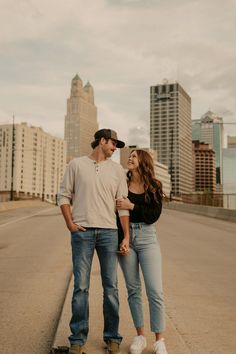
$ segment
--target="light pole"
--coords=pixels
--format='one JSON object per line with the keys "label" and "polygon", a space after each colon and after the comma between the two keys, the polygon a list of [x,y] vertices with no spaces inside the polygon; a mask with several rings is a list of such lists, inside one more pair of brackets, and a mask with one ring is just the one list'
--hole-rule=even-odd
{"label": "light pole", "polygon": [[173,126],[170,131],[170,169],[169,167],[171,182],[170,199],[170,201],[172,201],[173,193],[173,186],[174,182],[173,173],[173,162],[174,146],[174,135]]}
{"label": "light pole", "polygon": [[10,197],[10,201],[13,201],[14,199],[14,167],[15,149],[15,118],[13,114],[12,132],[12,146],[11,163],[11,184]]}
{"label": "light pole", "polygon": [[43,146],[43,151],[42,149],[43,154],[42,167],[42,201],[46,200],[45,199],[45,146]]}

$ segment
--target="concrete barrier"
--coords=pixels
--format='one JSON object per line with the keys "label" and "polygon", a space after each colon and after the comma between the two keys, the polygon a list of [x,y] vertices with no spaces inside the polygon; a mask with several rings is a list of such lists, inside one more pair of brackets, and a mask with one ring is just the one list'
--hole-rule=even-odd
{"label": "concrete barrier", "polygon": [[225,220],[233,222],[236,222],[236,210],[230,209],[226,209],[218,207],[207,206],[203,205],[188,204],[179,202],[173,202],[175,201],[171,202],[164,203],[164,208],[181,211],[200,215],[219,219]]}

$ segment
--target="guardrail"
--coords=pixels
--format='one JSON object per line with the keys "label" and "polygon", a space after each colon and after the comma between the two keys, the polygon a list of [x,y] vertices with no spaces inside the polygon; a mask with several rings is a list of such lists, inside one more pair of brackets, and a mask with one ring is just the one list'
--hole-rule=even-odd
{"label": "guardrail", "polygon": [[193,204],[185,203],[177,201],[172,201],[170,202],[164,202],[164,205],[163,203],[164,208],[195,214],[210,217],[233,222],[236,222],[236,209],[228,209],[220,207],[217,207],[205,205]]}
{"label": "guardrail", "polygon": [[183,193],[178,195],[172,196],[172,201],[176,201],[185,203],[190,204],[202,205],[209,206],[219,207],[227,209],[236,209],[236,193],[227,194],[219,193],[201,193],[183,194]]}

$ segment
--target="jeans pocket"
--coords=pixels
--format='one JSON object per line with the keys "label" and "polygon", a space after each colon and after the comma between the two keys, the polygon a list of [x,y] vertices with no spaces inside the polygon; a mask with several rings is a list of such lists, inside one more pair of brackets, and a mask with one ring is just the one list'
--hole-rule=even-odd
{"label": "jeans pocket", "polygon": [[79,229],[78,229],[74,231],[70,231],[72,236],[73,235],[74,235],[78,233],[79,231]]}

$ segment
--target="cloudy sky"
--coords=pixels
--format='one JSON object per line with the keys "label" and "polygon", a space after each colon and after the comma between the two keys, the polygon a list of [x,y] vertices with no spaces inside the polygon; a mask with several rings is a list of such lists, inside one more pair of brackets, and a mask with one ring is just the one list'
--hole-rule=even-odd
{"label": "cloudy sky", "polygon": [[11,122],[14,112],[17,122],[25,121],[32,125],[41,126],[45,131],[63,138],[64,118],[66,111],[66,100],[69,96],[71,80],[77,72],[85,84],[89,80],[94,87],[96,104],[98,108],[99,127],[110,127],[118,131],[120,137],[130,144],[149,145],[149,88],[167,78],[169,82],[178,81],[192,98],[192,118],[197,119],[209,109],[224,117],[226,133],[236,136],[236,0],[163,0],[5,0],[0,0],[1,9],[0,18],[0,81],[0,123]]}

